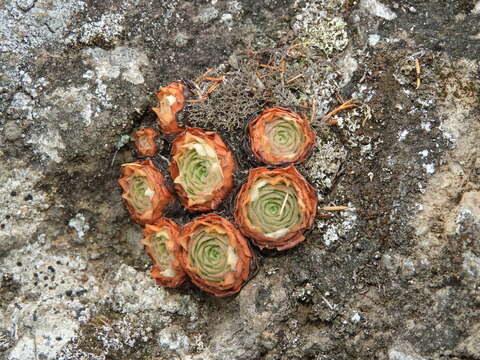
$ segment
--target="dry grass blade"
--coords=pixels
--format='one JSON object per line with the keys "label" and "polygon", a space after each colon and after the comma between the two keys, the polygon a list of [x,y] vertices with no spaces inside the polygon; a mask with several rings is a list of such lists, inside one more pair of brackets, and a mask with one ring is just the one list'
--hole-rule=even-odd
{"label": "dry grass blade", "polygon": [[419,88],[421,84],[420,71],[420,64],[418,59],[415,60],[416,72],[416,89],[418,89]]}
{"label": "dry grass blade", "polygon": [[286,83],[290,83],[298,79],[299,78],[304,77],[304,74],[300,74],[298,75],[297,75],[286,81]]}
{"label": "dry grass blade", "polygon": [[325,121],[334,115],[341,111],[348,109],[353,108],[357,106],[356,100],[354,99],[350,99],[324,116],[321,120]]}
{"label": "dry grass blade", "polygon": [[321,210],[328,211],[343,211],[348,209],[348,206],[325,206],[327,207],[322,207]]}

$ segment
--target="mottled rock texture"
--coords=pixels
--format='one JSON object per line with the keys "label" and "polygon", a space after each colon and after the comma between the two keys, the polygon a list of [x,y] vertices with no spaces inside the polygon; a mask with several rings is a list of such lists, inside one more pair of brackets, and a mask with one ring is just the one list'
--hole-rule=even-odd
{"label": "mottled rock texture", "polygon": [[[162,1],[0,0],[0,329],[0,358],[10,360],[65,359],[265,359],[384,359],[392,360],[449,359],[480,359],[480,3],[474,1],[340,0],[260,0]],[[140,244],[141,228],[133,223],[122,203],[117,180],[121,163],[137,158],[128,136],[139,127],[154,124],[154,92],[166,82],[179,79],[194,80],[209,68],[227,78],[204,103],[189,105],[181,115],[182,122],[218,131],[238,157],[237,188],[255,163],[244,147],[244,124],[265,106],[281,105],[292,107],[310,119],[319,136],[310,160],[298,168],[318,190],[320,206],[347,205],[349,209],[318,220],[303,244],[282,254],[261,254],[259,273],[234,297],[219,300],[191,287],[169,290],[157,286],[149,277],[149,261]],[[327,126],[320,120],[344,99],[356,98],[361,105],[333,116],[338,126]],[[160,138],[160,154],[154,160],[163,170],[168,166],[169,142]],[[192,218],[179,210],[171,216],[182,223]],[[231,216],[231,200],[218,209],[223,215]],[[258,66],[262,64],[285,67],[283,72]],[[417,89],[416,59],[420,66],[420,85]]]}

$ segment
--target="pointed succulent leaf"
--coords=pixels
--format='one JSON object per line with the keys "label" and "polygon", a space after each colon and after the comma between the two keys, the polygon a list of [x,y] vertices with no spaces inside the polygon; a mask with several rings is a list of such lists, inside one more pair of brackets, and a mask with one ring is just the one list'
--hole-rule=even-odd
{"label": "pointed succulent leaf", "polygon": [[267,248],[281,250],[291,248],[304,240],[303,232],[312,225],[316,214],[317,198],[314,189],[296,169],[292,164],[288,167],[270,170],[266,168],[257,168],[250,171],[247,181],[242,187],[237,196],[234,217],[242,233],[251,238],[254,243],[261,248]]}

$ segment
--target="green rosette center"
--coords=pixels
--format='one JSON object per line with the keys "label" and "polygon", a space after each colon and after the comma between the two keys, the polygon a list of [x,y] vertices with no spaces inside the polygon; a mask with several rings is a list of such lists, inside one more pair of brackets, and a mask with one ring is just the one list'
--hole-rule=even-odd
{"label": "green rosette center", "polygon": [[134,208],[137,212],[142,213],[146,212],[147,210],[151,208],[151,197],[153,196],[153,192],[150,188],[147,178],[143,176],[133,176],[128,180],[129,188],[129,197],[130,203]]}
{"label": "green rosette center", "polygon": [[250,200],[247,206],[247,216],[252,225],[259,228],[262,233],[266,236],[274,238],[282,236],[295,226],[301,223],[303,217],[296,191],[294,187],[283,183],[271,184],[261,179],[251,187],[250,194]]}
{"label": "green rosette center", "polygon": [[305,137],[301,129],[295,120],[290,118],[279,118],[270,122],[265,125],[265,133],[271,145],[271,150],[274,155],[286,157],[295,157],[301,149],[301,147],[305,140]]}
{"label": "green rosette center", "polygon": [[223,180],[223,176],[219,162],[215,152],[207,143],[199,139],[199,141],[190,143],[185,145],[186,151],[180,154],[176,160],[179,170],[179,176],[175,179],[175,183],[181,184],[188,196],[191,203],[201,203],[211,199],[211,195],[214,190]]}
{"label": "green rosette center", "polygon": [[191,238],[189,253],[189,261],[192,267],[196,268],[196,273],[205,280],[218,283],[223,281],[226,275],[230,272],[234,271],[238,258],[236,251],[233,247],[229,245],[228,235],[219,233],[215,231],[207,231],[203,229],[194,233]]}

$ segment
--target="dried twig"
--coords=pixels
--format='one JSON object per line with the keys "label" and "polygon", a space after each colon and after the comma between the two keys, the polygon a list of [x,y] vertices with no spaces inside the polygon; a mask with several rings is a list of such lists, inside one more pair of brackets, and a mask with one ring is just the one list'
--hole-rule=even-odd
{"label": "dried twig", "polygon": [[223,76],[215,78],[213,77],[207,77],[203,80],[206,81],[221,82],[226,78]]}
{"label": "dried twig", "polygon": [[205,73],[198,77],[195,81],[196,84],[197,82],[197,84],[202,82],[213,70],[211,67],[210,69],[208,69]]}
{"label": "dried twig", "polygon": [[328,211],[343,211],[348,209],[348,206],[324,206],[326,207],[322,207],[321,210]]}
{"label": "dried twig", "polygon": [[334,115],[341,111],[352,108],[356,107],[358,105],[354,102],[357,100],[353,99],[350,99],[324,116],[321,120],[325,121]]}
{"label": "dried twig", "polygon": [[279,67],[265,64],[259,64],[258,67],[264,68],[276,71],[282,72],[286,71],[284,69]]}
{"label": "dried twig", "polygon": [[286,81],[286,83],[289,83],[294,81],[299,78],[304,77],[304,76],[303,72],[302,74],[299,74]]}
{"label": "dried twig", "polygon": [[312,41],[308,41],[306,42],[298,43],[293,45],[289,47],[286,53],[287,53],[287,56],[290,56],[290,52],[294,49],[298,48],[297,47],[309,45],[314,43]]}
{"label": "dried twig", "polygon": [[416,89],[418,89],[419,88],[421,84],[420,69],[420,64],[418,59],[415,60],[416,72]]}

